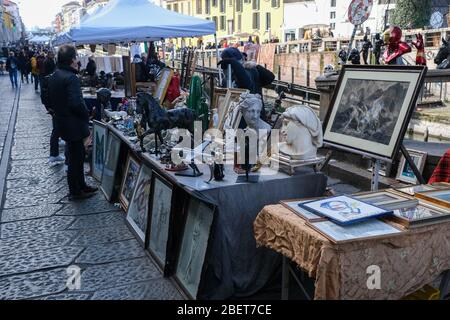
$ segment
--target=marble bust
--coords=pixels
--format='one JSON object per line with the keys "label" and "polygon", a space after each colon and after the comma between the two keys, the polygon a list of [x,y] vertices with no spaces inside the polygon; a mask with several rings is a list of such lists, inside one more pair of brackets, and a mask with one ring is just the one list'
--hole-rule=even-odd
{"label": "marble bust", "polygon": [[260,118],[261,111],[263,107],[261,95],[257,94],[244,93],[240,95],[239,108],[248,127],[257,131],[260,130],[271,130],[271,126]]}
{"label": "marble bust", "polygon": [[280,143],[279,147],[280,155],[288,157],[293,160],[305,160],[317,158],[317,148],[321,147],[323,143],[322,125],[318,117],[311,108],[303,105],[289,107],[283,114],[283,126],[280,134],[285,138],[285,142]]}

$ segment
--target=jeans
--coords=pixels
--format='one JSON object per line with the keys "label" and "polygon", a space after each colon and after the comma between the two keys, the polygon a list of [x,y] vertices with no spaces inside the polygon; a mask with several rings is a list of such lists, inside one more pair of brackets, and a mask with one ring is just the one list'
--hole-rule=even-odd
{"label": "jeans", "polygon": [[85,149],[84,144],[82,139],[78,141],[66,141],[67,152],[68,160],[68,167],[67,178],[69,187],[69,191],[71,195],[79,195],[86,186],[84,174],[84,167]]}
{"label": "jeans", "polygon": [[34,79],[35,89],[35,91],[37,91],[39,86],[39,75],[32,74],[34,75],[32,75]]}
{"label": "jeans", "polygon": [[50,155],[51,157],[55,157],[59,156],[59,139],[60,135],[59,134],[55,128],[55,118],[56,117],[52,116],[52,123],[53,127],[50,139]]}
{"label": "jeans", "polygon": [[28,85],[29,82],[29,76],[28,78],[29,73],[23,72],[21,72],[21,80],[23,84],[24,82],[24,78],[25,78]]}
{"label": "jeans", "polygon": [[18,69],[13,69],[9,71],[10,80],[13,88],[16,87],[17,89],[18,85],[18,82],[17,77],[18,79],[17,70]]}

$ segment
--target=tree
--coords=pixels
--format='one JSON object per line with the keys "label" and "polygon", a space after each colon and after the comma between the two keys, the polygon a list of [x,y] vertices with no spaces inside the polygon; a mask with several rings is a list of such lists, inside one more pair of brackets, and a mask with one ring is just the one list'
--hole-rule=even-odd
{"label": "tree", "polygon": [[401,28],[422,28],[428,25],[431,14],[432,0],[397,0],[395,8],[390,20],[391,25],[395,25]]}

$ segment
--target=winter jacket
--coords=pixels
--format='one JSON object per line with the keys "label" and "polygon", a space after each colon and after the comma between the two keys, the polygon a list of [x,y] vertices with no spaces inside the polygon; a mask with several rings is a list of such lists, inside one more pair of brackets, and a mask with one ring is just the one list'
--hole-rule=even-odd
{"label": "winter jacket", "polygon": [[19,64],[19,63],[16,57],[8,57],[6,63],[6,70],[10,72],[14,70],[18,70]]}
{"label": "winter jacket", "polygon": [[80,81],[77,75],[78,71],[68,66],[59,66],[56,70],[48,79],[48,93],[49,107],[54,111],[55,117],[55,128],[60,133],[63,140],[68,141],[79,141],[89,136],[89,112],[83,100]]}
{"label": "winter jacket", "polygon": [[31,60],[31,73],[34,75],[38,75],[39,73],[38,67],[37,65],[37,61],[36,57],[32,57]]}

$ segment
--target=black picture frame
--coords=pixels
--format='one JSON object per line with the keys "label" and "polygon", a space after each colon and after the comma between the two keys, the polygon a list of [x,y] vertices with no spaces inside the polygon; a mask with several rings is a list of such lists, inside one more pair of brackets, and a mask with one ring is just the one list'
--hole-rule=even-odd
{"label": "black picture frame", "polygon": [[[331,147],[385,161],[390,163],[394,161],[395,157],[398,153],[401,144],[406,133],[407,128],[415,107],[416,103],[424,82],[427,69],[425,66],[379,66],[345,65],[340,73],[329,108],[323,123],[324,141],[324,145]],[[407,109],[404,113],[404,117],[401,120],[401,125],[395,137],[393,135],[390,139],[395,138],[395,143],[390,142],[388,147],[391,151],[379,152],[372,150],[364,141],[372,142],[371,141],[362,139],[362,143],[358,146],[343,142],[342,138],[336,140],[336,137],[330,138],[331,129],[329,126],[331,121],[335,119],[331,116],[336,113],[341,101],[336,101],[342,96],[346,87],[342,87],[344,80],[347,81],[348,72],[367,73],[367,81],[372,81],[383,73],[391,73],[395,75],[406,74],[417,74],[417,80],[414,85],[413,91],[407,104]],[[339,135],[345,137],[344,133]],[[349,137],[352,139],[356,137]]]}
{"label": "black picture frame", "polygon": [[120,155],[121,147],[122,142],[120,138],[111,131],[109,129],[107,148],[107,154],[103,171],[102,176],[100,188],[108,201],[112,201],[114,191],[116,174]]}
{"label": "black picture frame", "polygon": [[[92,150],[92,159],[91,163],[92,171],[92,177],[98,181],[101,181],[104,165],[106,160],[108,137],[109,131],[105,123],[95,120],[94,119],[92,130],[92,141],[93,145]],[[103,139],[99,141],[97,138],[97,133],[99,129],[103,131]],[[101,150],[99,150],[99,144],[101,144]],[[102,158],[100,161],[98,160],[99,156]]]}

